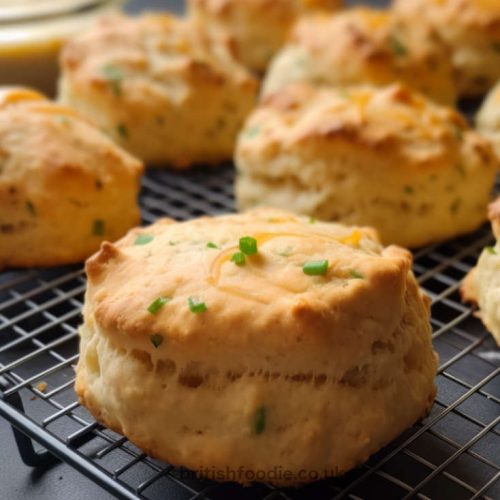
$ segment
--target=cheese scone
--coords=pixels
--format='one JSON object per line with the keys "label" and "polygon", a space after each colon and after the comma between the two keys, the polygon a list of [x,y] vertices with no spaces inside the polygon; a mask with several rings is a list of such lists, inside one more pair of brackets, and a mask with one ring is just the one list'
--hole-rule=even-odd
{"label": "cheese scone", "polygon": [[83,113],[113,137],[115,141],[150,165],[185,168],[194,164],[215,164],[231,158],[237,133],[245,117],[253,106],[257,90],[257,82],[245,69],[233,60],[228,49],[222,44],[210,44],[200,36],[191,23],[169,15],[146,15],[140,18],[112,17],[104,19],[88,32],[68,43],[61,54],[62,78],[60,82],[60,100]]}
{"label": "cheese scone", "polygon": [[[296,484],[343,473],[361,463],[430,410],[435,394],[436,356],[432,349],[428,299],[420,290],[411,269],[411,253],[399,247],[382,248],[373,230],[318,222],[274,209],[261,209],[238,215],[207,217],[180,223],[165,218],[148,227],[134,230],[116,244],[106,243],[86,264],[88,282],[81,329],[81,353],[76,372],[76,389],[81,401],[100,422],[122,434],[152,456],[202,472],[209,469],[211,478],[247,483],[256,478],[278,484]],[[287,476],[271,476],[276,469],[287,471]],[[226,470],[240,471],[241,475],[227,477]]]}
{"label": "cheese scone", "polygon": [[456,81],[460,96],[472,96],[484,94],[500,77],[500,0],[393,0],[393,10],[397,18],[408,21],[409,26],[416,25],[424,25],[436,30],[440,37],[451,49]]}
{"label": "cheese scone", "polygon": [[471,131],[464,118],[452,108],[440,106],[399,84],[383,88],[363,86],[339,89],[316,88],[304,85],[291,86],[265,98],[250,116],[239,137],[236,153],[237,178],[236,195],[239,208],[244,209],[258,205],[268,205],[290,209],[325,220],[373,226],[378,230],[383,242],[415,247],[446,239],[475,229],[484,221],[490,193],[498,166],[498,161],[488,140]]}
{"label": "cheese scone", "polygon": [[238,60],[251,70],[257,73],[263,73],[272,57],[282,45],[294,22],[302,15],[320,10],[331,11],[338,8],[343,4],[342,0],[188,0],[189,17],[197,24],[199,29],[206,33],[212,38],[226,38],[231,44]]}
{"label": "cheese scone", "polygon": [[396,20],[386,11],[364,8],[354,8],[332,15],[321,14],[305,17],[296,24],[286,45],[278,53],[272,62],[263,84],[263,95],[267,95],[295,82],[304,82],[321,86],[344,86],[356,84],[369,84],[381,86],[401,81],[441,103],[454,104],[456,95],[449,51],[433,34],[430,28],[413,23],[411,30],[405,23]]}
{"label": "cheese scone", "polygon": [[485,136],[489,138],[494,146],[498,156],[500,157],[500,80],[488,94],[485,99],[476,116],[476,124],[479,131]]}
{"label": "cheese scone", "polygon": [[476,304],[479,308],[479,316],[485,326],[492,334],[498,345],[500,346],[500,234],[500,196],[489,207],[488,214],[496,241],[494,246],[488,246],[484,248],[478,260],[476,267],[472,269],[466,277],[461,288],[462,298],[466,301]]}
{"label": "cheese scone", "polygon": [[139,222],[140,216],[137,203],[140,175],[143,169],[141,162],[120,149],[104,134],[73,110],[53,103],[37,92],[23,88],[5,88],[0,88],[0,267],[53,266],[83,261],[98,249],[104,239],[116,240]]}

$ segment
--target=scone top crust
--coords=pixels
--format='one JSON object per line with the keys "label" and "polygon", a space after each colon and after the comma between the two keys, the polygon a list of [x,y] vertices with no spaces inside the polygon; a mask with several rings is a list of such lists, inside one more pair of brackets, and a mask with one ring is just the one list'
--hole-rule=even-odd
{"label": "scone top crust", "polygon": [[452,82],[453,73],[448,50],[430,27],[418,24],[414,25],[409,30],[405,21],[397,19],[388,11],[360,7],[345,10],[333,15],[324,13],[307,16],[298,21],[290,36],[289,45],[305,49],[304,60],[297,60],[296,64],[305,66],[312,65],[317,61],[334,69],[337,84],[361,83],[367,81],[376,84],[388,84],[399,79],[431,95],[435,99],[441,102],[454,103],[455,93]]}
{"label": "scone top crust", "polygon": [[496,0],[395,0],[394,2],[396,11],[403,14],[415,15],[415,13],[424,14],[432,20],[435,25],[439,25],[444,28],[448,27],[459,26],[480,30],[483,36],[492,35],[500,41],[500,3]]}
{"label": "scone top crust", "polygon": [[196,32],[188,21],[168,15],[157,14],[133,18],[122,16],[112,16],[102,19],[93,29],[69,42],[62,51],[61,62],[64,71],[71,73],[76,80],[75,85],[89,85],[106,90],[112,95],[134,102],[140,102],[149,97],[158,99],[169,93],[175,101],[181,102],[187,98],[191,89],[198,85],[202,85],[207,88],[223,86],[227,81],[253,92],[256,86],[256,81],[233,58],[228,47],[222,44],[215,45],[204,39],[202,34]]}
{"label": "scone top crust", "polygon": [[[53,187],[57,184],[57,189],[64,191],[65,187],[72,193],[87,187],[87,181],[95,191],[114,178],[116,182],[126,172],[137,179],[144,169],[141,162],[114,145],[111,140],[77,112],[65,106],[55,104],[38,92],[22,87],[0,87],[0,195],[4,191],[12,197],[12,204],[19,194],[19,190],[43,192],[44,183]],[[77,177],[82,184],[77,184]]]}
{"label": "scone top crust", "polygon": [[[373,230],[319,222],[287,212],[262,208],[237,215],[206,217],[181,223],[163,219],[149,227],[135,229],[116,244],[104,243],[100,251],[87,261],[86,268],[89,280],[84,313],[85,321],[98,325],[110,338],[142,341],[153,352],[154,335],[159,335],[163,344],[239,347],[251,346],[252,352],[276,352],[290,344],[292,351],[313,345],[318,349],[328,349],[361,340],[364,333],[371,339],[390,335],[401,321],[405,291],[410,282],[416,286],[411,270],[411,253],[398,247],[382,248]],[[244,266],[233,261],[241,237],[253,237],[257,243],[257,253],[245,256]],[[304,263],[328,261],[326,274],[310,275],[303,270]],[[153,304],[153,313],[147,310]]]}
{"label": "scone top crust", "polygon": [[460,163],[460,155],[464,142],[470,143],[487,163],[495,163],[493,152],[489,143],[470,131],[465,119],[457,112],[450,108],[437,105],[430,100],[400,84],[396,84],[382,89],[369,86],[359,86],[340,89],[315,88],[305,85],[295,85],[264,98],[257,109],[249,118],[239,138],[239,149],[242,156],[248,151],[258,151],[267,157],[272,157],[280,148],[287,150],[299,147],[305,155],[309,149],[305,146],[314,144],[314,150],[328,154],[327,144],[335,145],[342,142],[370,149],[382,154],[401,159],[404,163],[386,162],[387,168],[426,168],[430,170],[446,168]]}

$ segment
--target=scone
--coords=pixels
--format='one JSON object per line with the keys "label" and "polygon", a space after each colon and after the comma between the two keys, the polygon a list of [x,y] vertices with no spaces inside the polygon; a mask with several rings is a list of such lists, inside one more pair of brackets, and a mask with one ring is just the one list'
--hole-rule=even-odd
{"label": "scone", "polygon": [[223,44],[208,44],[187,21],[167,15],[148,15],[139,18],[115,17],[104,19],[91,30],[70,42],[63,51],[61,62],[63,74],[60,84],[60,100],[83,113],[114,138],[116,142],[149,164],[183,168],[196,164],[215,164],[231,158],[237,133],[245,117],[254,104],[258,84],[230,55]]}
{"label": "scone", "polygon": [[326,220],[373,226],[378,230],[383,242],[415,247],[442,240],[473,230],[483,222],[498,163],[490,143],[470,129],[461,115],[450,108],[440,106],[399,84],[383,88],[361,86],[341,89],[315,88],[303,85],[292,86],[267,97],[250,116],[239,138],[236,154],[237,169],[236,194],[239,209],[245,209],[259,204],[285,208]]}
{"label": "scone", "polygon": [[495,246],[488,246],[484,248],[478,260],[476,267],[471,270],[463,282],[461,289],[462,296],[464,300],[478,305],[479,309],[479,316],[487,329],[491,332],[498,345],[500,346],[500,232],[500,197],[490,204],[488,213],[492,228],[496,241]]}
{"label": "scone", "polygon": [[283,211],[263,209],[239,215],[204,217],[179,224],[165,218],[148,227],[134,230],[116,244],[106,243],[87,263],[88,286],[84,308],[84,324],[80,327],[81,353],[77,368],[76,389],[82,403],[105,425],[124,435],[154,457],[210,475],[211,479],[247,482],[257,479],[279,484],[297,484],[345,472],[363,461],[429,411],[435,394],[434,378],[437,362],[432,349],[428,298],[421,293],[411,269],[411,253],[398,247],[382,248],[373,230],[318,222]]}
{"label": "scone", "polygon": [[114,240],[121,237],[140,220],[137,199],[142,163],[120,149],[106,136],[74,111],[49,101],[37,92],[21,88],[1,88],[0,93],[0,267],[52,266],[83,261],[98,249],[103,239]]}
{"label": "scone", "polygon": [[494,146],[498,156],[500,157],[500,83],[499,81],[486,97],[476,116],[476,124],[479,131],[484,135],[489,138]]}
{"label": "scone", "polygon": [[442,39],[452,50],[452,57],[459,94],[463,96],[472,96],[484,94],[500,77],[500,1],[496,0],[394,0],[393,7],[396,17],[413,23],[427,26],[436,30]]}
{"label": "scone", "polygon": [[294,82],[305,82],[322,86],[343,86],[357,84],[369,84],[381,86],[401,81],[441,103],[454,104],[456,94],[449,52],[428,28],[414,23],[411,30],[402,22],[396,22],[389,12],[365,8],[356,8],[343,11],[335,15],[320,14],[303,18],[295,26],[288,42],[273,60],[263,84],[263,95],[268,95]]}
{"label": "scone", "polygon": [[258,73],[263,73],[272,57],[282,45],[292,25],[300,15],[322,10],[332,11],[342,5],[342,0],[188,0],[189,15],[201,30],[205,32],[212,38],[226,37],[232,46],[236,56],[245,66]]}

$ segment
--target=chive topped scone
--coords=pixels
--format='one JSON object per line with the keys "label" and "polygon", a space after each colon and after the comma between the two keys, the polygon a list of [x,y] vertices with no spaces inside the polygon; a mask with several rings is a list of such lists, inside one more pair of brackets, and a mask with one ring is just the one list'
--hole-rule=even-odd
{"label": "chive topped scone", "polygon": [[[314,221],[283,211],[263,209],[242,214],[202,218],[180,223],[165,218],[146,228],[134,229],[116,244],[104,243],[99,252],[86,262],[88,282],[81,329],[81,354],[77,368],[76,389],[81,401],[101,423],[124,435],[152,456],[199,471],[210,469],[212,478],[247,483],[257,478],[279,484],[296,484],[343,473],[364,461],[427,412],[435,396],[436,357],[432,349],[428,298],[421,293],[411,269],[411,253],[398,247],[382,248],[373,230]],[[286,476],[271,476],[276,467],[288,471]],[[242,471],[235,478],[224,475],[228,469]]]}
{"label": "chive topped scone", "polygon": [[393,10],[397,18],[407,22],[429,27],[437,32],[442,40],[449,46],[451,50],[456,82],[460,96],[472,96],[484,94],[500,77],[500,0],[393,0]]}
{"label": "chive topped scone", "polygon": [[441,106],[397,83],[384,89],[364,86],[339,89],[316,88],[304,85],[291,86],[265,98],[250,116],[239,137],[235,159],[237,167],[236,195],[239,208],[244,209],[258,205],[282,207],[322,219],[372,226],[378,230],[383,242],[415,247],[442,240],[476,229],[484,220],[498,164],[498,160],[489,141],[471,130],[462,116],[451,108]]}
{"label": "chive topped scone", "polygon": [[51,266],[83,261],[98,249],[104,239],[118,239],[139,222],[137,199],[142,163],[120,149],[104,134],[73,110],[53,103],[37,92],[22,88],[0,88],[0,267]]}
{"label": "chive topped scone", "polygon": [[273,59],[263,84],[263,95],[267,95],[295,82],[304,82],[321,86],[346,86],[356,84],[369,84],[381,86],[401,81],[441,103],[454,104],[456,95],[451,63],[448,50],[434,35],[430,28],[413,23],[410,28],[404,23],[393,18],[390,12],[360,7],[346,10],[334,15],[319,14],[302,18],[294,27],[287,43]]}
{"label": "chive topped scone", "polygon": [[490,139],[494,146],[498,156],[500,157],[500,80],[488,94],[485,99],[476,116],[476,124],[479,132]]}
{"label": "chive topped scone", "polygon": [[210,43],[188,21],[170,16],[157,14],[138,18],[112,17],[101,20],[93,29],[69,42],[63,51],[61,60],[62,72],[59,97],[63,103],[70,105],[90,118],[119,144],[150,165],[185,168],[194,164],[215,164],[231,158],[237,133],[245,117],[253,106],[257,90],[257,82],[232,57],[224,43]]}
{"label": "chive topped scone", "polygon": [[282,45],[293,24],[299,16],[321,10],[332,11],[342,6],[342,0],[188,0],[189,15],[197,25],[199,29],[205,32],[212,38],[226,38],[231,44],[237,57],[245,66],[258,73],[263,73],[272,57]]}
{"label": "chive topped scone", "polygon": [[488,215],[496,242],[494,246],[488,246],[484,248],[478,260],[476,267],[471,270],[463,282],[461,289],[462,296],[464,300],[476,304],[479,308],[479,316],[485,326],[492,334],[498,345],[500,346],[500,231],[500,197],[489,205]]}

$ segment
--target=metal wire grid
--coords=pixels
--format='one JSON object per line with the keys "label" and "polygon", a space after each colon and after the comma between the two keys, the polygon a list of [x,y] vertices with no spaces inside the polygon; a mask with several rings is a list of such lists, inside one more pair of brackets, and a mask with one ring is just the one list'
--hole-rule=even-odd
{"label": "metal wire grid", "polygon": [[[430,415],[410,429],[360,467],[341,478],[326,480],[298,489],[277,488],[262,483],[245,489],[233,483],[220,484],[195,478],[182,469],[172,467],[148,457],[125,438],[97,424],[88,412],[78,404],[73,390],[74,366],[78,357],[77,327],[79,323],[85,283],[81,267],[6,272],[0,275],[0,376],[9,383],[0,402],[0,414],[37,441],[118,496],[127,498],[211,499],[242,498],[248,499],[399,498],[439,498],[446,495],[453,499],[500,498],[500,356],[493,340],[474,316],[472,309],[460,302],[458,291],[462,278],[474,264],[482,247],[492,241],[489,228],[485,227],[475,234],[446,243],[425,248],[416,253],[414,269],[422,286],[432,298],[432,319],[434,345],[440,356],[440,369],[437,377],[438,395]],[[232,167],[222,167],[212,171],[198,171],[181,175],[163,171],[151,172],[144,178],[141,200],[144,221],[148,223],[163,215],[184,219],[203,214],[233,211],[232,183],[233,173]]]}

